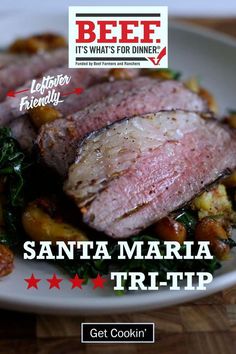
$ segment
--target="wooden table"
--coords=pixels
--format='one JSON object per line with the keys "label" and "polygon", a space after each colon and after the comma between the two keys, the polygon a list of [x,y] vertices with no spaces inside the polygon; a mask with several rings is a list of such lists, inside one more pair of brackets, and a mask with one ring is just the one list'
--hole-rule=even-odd
{"label": "wooden table", "polygon": [[[109,316],[79,317],[65,317],[43,316],[4,311],[0,311],[0,354],[29,354],[33,353],[46,354],[108,354],[125,353],[134,354],[138,353],[149,354],[157,353],[162,354],[236,354],[236,287],[235,287],[212,296],[195,302],[160,310],[129,314]],[[95,322],[155,322],[158,328],[156,334],[157,340],[155,344],[103,345],[80,344],[80,325],[82,321]],[[190,21],[236,36],[236,19],[222,20],[199,20],[194,19]]]}

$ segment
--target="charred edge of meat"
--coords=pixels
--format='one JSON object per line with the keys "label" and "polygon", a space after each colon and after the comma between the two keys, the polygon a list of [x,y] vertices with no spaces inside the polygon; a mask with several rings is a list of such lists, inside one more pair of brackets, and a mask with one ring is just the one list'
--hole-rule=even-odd
{"label": "charred edge of meat", "polygon": [[[130,120],[136,117],[137,116],[132,116],[134,117],[124,118],[118,121],[116,121],[96,131],[91,132],[85,135],[83,139],[80,141],[79,146],[77,152],[77,156],[79,156],[84,144],[85,144],[87,140],[92,140],[101,133],[105,131],[110,129],[111,127],[115,125],[122,124],[122,122]],[[112,181],[118,178],[123,175],[126,171],[121,171],[123,172],[113,174],[109,179],[105,181],[104,186],[99,190],[98,194],[100,194],[106,190],[108,184]],[[81,207],[88,207],[97,196],[97,195],[92,194],[87,196],[85,201],[81,200],[80,201]],[[212,112],[203,113],[199,113],[197,112],[202,119],[209,121],[214,121],[217,119],[213,116]],[[230,174],[230,172],[226,173],[226,171],[224,171],[218,179],[214,182],[209,185],[204,187],[203,190],[211,187],[228,174]],[[125,216],[124,217],[127,217],[137,211],[135,207],[135,210],[130,212]],[[188,112],[189,111],[179,110],[171,110],[170,113],[173,112],[177,112],[179,111],[184,112]],[[144,115],[145,118],[149,118],[148,116],[154,114],[152,113],[148,113]],[[72,195],[70,197],[76,202],[77,202],[76,198]],[[145,207],[146,203],[141,206],[138,209]],[[163,110],[158,112],[158,113],[165,112],[167,111]],[[123,217],[120,217],[121,220]],[[201,194],[202,192],[198,193]]]}
{"label": "charred edge of meat", "polygon": [[[94,131],[87,133],[79,142],[78,148],[77,151],[77,155],[79,155],[82,148],[86,141],[97,137],[100,133],[104,132],[109,129],[113,126],[117,124],[120,124],[124,122],[134,118],[138,116],[137,115],[135,116],[122,118],[109,124],[104,127]],[[220,123],[215,117],[211,111],[205,112],[203,112],[191,111],[193,113],[197,113],[202,119],[212,121],[216,121]],[[143,115],[146,119],[150,115],[158,113],[167,112],[167,110],[161,110],[157,112],[152,112],[146,113]],[[180,109],[173,109],[168,111],[169,113],[176,112],[188,112],[190,111]]]}

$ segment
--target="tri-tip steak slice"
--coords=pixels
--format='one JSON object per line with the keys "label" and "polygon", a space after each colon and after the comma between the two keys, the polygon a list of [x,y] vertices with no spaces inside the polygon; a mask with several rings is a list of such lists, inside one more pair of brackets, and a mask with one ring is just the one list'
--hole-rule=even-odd
{"label": "tri-tip steak slice", "polygon": [[65,192],[73,199],[82,212],[84,221],[94,228],[116,238],[125,238],[138,233],[153,223],[162,218],[189,201],[207,185],[213,182],[227,170],[233,170],[236,166],[236,132],[231,131],[215,120],[193,112],[177,111],[169,112],[165,111],[127,119],[115,123],[97,132],[92,133],[81,142],[75,163],[70,167],[68,178],[64,187]]}
{"label": "tri-tip steak slice", "polygon": [[161,110],[167,110],[178,109],[203,112],[207,110],[207,106],[204,100],[196,94],[186,88],[182,83],[175,81],[161,81],[149,80],[149,82],[140,87],[117,93],[91,105],[80,111],[69,116],[65,119],[60,119],[48,124],[44,125],[41,130],[36,142],[42,161],[63,176],[67,174],[69,166],[74,162],[76,155],[76,149],[79,141],[87,134],[95,130],[103,128],[105,126],[121,119],[153,112],[157,112]]}

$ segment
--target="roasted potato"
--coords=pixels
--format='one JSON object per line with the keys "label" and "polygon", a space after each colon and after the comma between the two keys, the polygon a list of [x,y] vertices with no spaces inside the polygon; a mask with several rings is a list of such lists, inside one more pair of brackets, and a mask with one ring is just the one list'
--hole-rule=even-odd
{"label": "roasted potato", "polygon": [[48,33],[44,33],[46,34],[32,36],[27,38],[20,38],[13,42],[11,46],[10,45],[9,50],[11,53],[22,54],[32,54],[36,53],[40,51],[48,51],[61,47],[66,47],[67,44],[65,39],[63,36],[56,34]]}
{"label": "roasted potato", "polygon": [[57,119],[61,118],[62,115],[61,114],[58,110],[50,106],[40,106],[29,110],[28,113],[32,122],[37,129],[38,127],[38,129],[43,125],[47,123],[49,123]]}
{"label": "roasted potato", "polygon": [[225,215],[226,218],[231,218],[231,214],[233,213],[231,200],[229,200],[225,186],[223,184],[219,184],[219,185],[210,190],[203,193],[199,196],[194,199],[192,203],[192,207],[193,209],[198,211],[198,215],[200,219],[201,219],[207,216],[221,215]]}
{"label": "roasted potato", "polygon": [[59,219],[55,219],[40,206],[38,204],[36,200],[28,205],[23,213],[22,218],[22,223],[25,231],[32,240],[39,241],[50,241],[54,242],[59,241],[80,241],[87,240],[85,233],[79,229]]}
{"label": "roasted potato", "polygon": [[185,85],[192,91],[196,93],[204,99],[207,103],[209,108],[212,112],[217,113],[218,111],[218,106],[216,101],[214,97],[209,91],[204,88],[200,86],[199,80],[195,77],[194,76],[185,81]]}
{"label": "roasted potato", "polygon": [[222,182],[225,186],[231,188],[235,188],[236,186],[236,171],[234,171],[231,175],[225,178]]}
{"label": "roasted potato", "polygon": [[5,276],[11,273],[13,269],[13,266],[14,256],[12,252],[7,246],[0,244],[0,277]]}
{"label": "roasted potato", "polygon": [[236,112],[233,112],[229,114],[230,115],[226,117],[224,121],[228,124],[231,128],[236,129]]}
{"label": "roasted potato", "polygon": [[224,260],[228,258],[229,257],[230,249],[229,245],[224,242],[228,239],[228,236],[226,231],[218,221],[205,217],[207,218],[204,218],[197,224],[195,232],[195,237],[196,241],[209,241],[212,252],[219,260]]}
{"label": "roasted potato", "polygon": [[189,79],[185,81],[185,86],[190,90],[198,94],[200,90],[200,87],[199,80],[194,76],[190,77]]}
{"label": "roasted potato", "polygon": [[109,71],[108,76],[110,80],[110,81],[123,80],[129,80],[133,78],[132,71],[129,70],[125,68],[114,68]]}
{"label": "roasted potato", "polygon": [[186,230],[184,226],[184,225],[173,219],[169,217],[165,217],[159,221],[154,225],[154,230],[157,236],[161,239],[165,241],[176,241],[180,243],[181,244],[186,240],[187,234]]}
{"label": "roasted potato", "polygon": [[204,88],[202,87],[201,86],[198,94],[207,102],[207,103],[210,110],[214,113],[218,113],[219,108],[216,100],[212,93]]}

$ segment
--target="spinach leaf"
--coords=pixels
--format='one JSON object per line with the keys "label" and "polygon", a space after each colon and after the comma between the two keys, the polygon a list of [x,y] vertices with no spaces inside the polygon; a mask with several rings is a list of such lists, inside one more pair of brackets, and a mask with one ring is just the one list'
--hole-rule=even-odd
{"label": "spinach leaf", "polygon": [[25,183],[24,174],[29,165],[24,154],[21,150],[16,140],[11,135],[10,129],[6,128],[0,128],[0,175],[3,180],[4,178],[4,194],[6,201],[3,206],[4,230],[0,231],[0,242],[12,246],[19,242],[19,233],[21,229],[21,223],[20,221],[21,211],[24,205],[24,189]]}
{"label": "spinach leaf", "polygon": [[179,212],[179,213],[175,218],[176,220],[184,225],[187,231],[189,236],[192,237],[194,233],[194,231],[196,227],[197,222],[197,218],[193,211],[189,211],[183,210]]}
{"label": "spinach leaf", "polygon": [[170,80],[178,80],[180,79],[182,74],[181,73],[181,72],[170,69],[158,69],[156,70],[162,73]]}
{"label": "spinach leaf", "polygon": [[176,80],[176,81],[180,80],[182,74],[181,73],[181,72],[170,69],[142,69],[142,73],[145,75],[151,75],[151,77],[154,77],[166,80]]}

